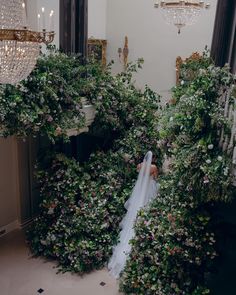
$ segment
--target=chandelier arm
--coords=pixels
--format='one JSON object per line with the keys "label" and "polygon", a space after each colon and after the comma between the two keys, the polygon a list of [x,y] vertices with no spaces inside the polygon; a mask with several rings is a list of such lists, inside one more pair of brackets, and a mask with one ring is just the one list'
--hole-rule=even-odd
{"label": "chandelier arm", "polygon": [[24,30],[4,29],[0,29],[0,41],[6,40],[9,41],[29,42],[41,43],[50,44],[54,39],[55,34],[52,30],[52,32],[39,32],[28,30]]}
{"label": "chandelier arm", "polygon": [[173,7],[173,8],[182,6],[185,7],[202,8],[204,7],[204,3],[200,2],[201,3],[195,3],[180,1],[178,2],[161,2],[160,5],[162,7]]}
{"label": "chandelier arm", "polygon": [[187,1],[177,1],[169,2],[161,1],[156,3],[155,3],[154,7],[157,8],[161,7],[162,8],[177,8],[181,7],[196,8],[204,8],[208,9],[210,8],[210,4],[209,3],[205,4],[204,5],[204,1],[200,1],[197,3],[195,3]]}

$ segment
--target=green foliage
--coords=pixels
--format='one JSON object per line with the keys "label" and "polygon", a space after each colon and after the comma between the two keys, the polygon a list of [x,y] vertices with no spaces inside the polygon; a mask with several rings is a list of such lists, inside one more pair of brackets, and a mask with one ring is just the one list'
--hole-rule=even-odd
{"label": "green foliage", "polygon": [[[232,184],[232,149],[224,153],[219,146],[221,132],[231,129],[230,123],[224,117],[224,106],[219,105],[219,99],[223,93],[231,88],[234,81],[227,67],[220,69],[209,63],[209,59],[205,57],[206,61],[202,63],[192,81],[185,81],[179,86],[174,89],[174,99],[177,103],[165,109],[159,121],[160,139],[158,146],[171,157],[170,174],[160,180],[160,195],[150,206],[147,210],[141,210],[135,229],[136,235],[132,242],[133,248],[121,280],[121,289],[126,294],[168,295],[173,294],[184,295],[203,294],[211,293],[206,286],[206,274],[211,271],[212,262],[216,256],[214,235],[209,207],[216,202],[220,201],[229,202],[235,193]],[[190,62],[184,65],[185,70],[196,71],[194,63]]]}
{"label": "green foliage", "polygon": [[211,293],[206,286],[206,276],[211,269],[216,254],[214,230],[212,226],[212,218],[208,209],[214,203],[220,201],[229,202],[234,194],[231,175],[232,165],[232,151],[223,152],[219,145],[221,130],[227,132],[232,128],[223,115],[223,107],[218,102],[219,97],[232,86],[233,79],[227,68],[216,68],[206,56],[199,65],[190,62],[184,65],[184,71],[198,72],[191,79],[182,77],[183,83],[173,90],[175,104],[167,107],[161,114],[159,104],[159,97],[147,87],[143,92],[136,89],[132,80],[132,75],[141,65],[142,61],[129,65],[128,70],[115,76],[111,75],[110,66],[102,71],[95,64],[80,65],[81,69],[86,70],[87,78],[80,80],[78,88],[79,97],[85,97],[95,105],[97,114],[90,132],[103,137],[109,142],[107,150],[100,150],[91,155],[89,161],[82,165],[61,155],[54,155],[47,169],[41,170],[38,174],[42,198],[41,211],[29,234],[29,239],[33,252],[38,255],[56,258],[62,270],[82,273],[103,267],[112,253],[112,248],[117,242],[119,231],[119,224],[125,214],[124,203],[129,197],[137,175],[136,165],[148,150],[153,150],[160,168],[164,152],[171,157],[170,173],[160,179],[161,190],[159,195],[148,208],[141,210],[135,226],[136,235],[132,241],[132,251],[121,279],[121,289],[125,294],[168,295],[202,295]]}
{"label": "green foliage", "polygon": [[27,79],[15,86],[9,85],[1,85],[0,92],[0,125],[1,135],[6,136],[10,135],[25,136],[32,134],[47,134],[50,139],[54,141],[59,136],[66,136],[66,130],[72,128],[79,128],[84,126],[84,114],[82,110],[82,100],[90,98],[90,88],[94,89],[97,81],[94,76],[99,77],[99,73],[102,73],[102,67],[92,62],[84,65],[77,56],[69,56],[65,54],[57,52],[52,52],[46,55],[42,55],[39,59],[36,68]]}
{"label": "green foliage", "polygon": [[114,138],[114,133],[118,137],[124,135],[124,131],[137,124],[145,126],[151,121],[150,112],[145,115],[144,104],[149,104],[149,108],[153,110],[158,108],[158,100],[156,94],[147,87],[144,93],[136,89],[132,81],[132,74],[142,67],[143,60],[138,60],[137,64],[129,64],[127,71],[114,76],[111,73],[111,69],[112,63],[105,68],[93,61],[84,62],[77,56],[69,56],[59,52],[51,51],[46,55],[42,55],[39,59],[36,68],[27,79],[15,86],[9,85],[1,85],[0,92],[0,135],[4,136],[15,135],[23,137],[40,133],[49,137],[53,142],[59,137],[67,139],[67,130],[73,128],[79,129],[84,126],[85,120],[82,107],[85,101],[93,103],[96,109],[99,114],[96,118],[92,133],[109,138]]}
{"label": "green foliage", "polygon": [[111,159],[106,160],[105,155],[100,152],[101,166],[109,166],[109,170],[100,175],[100,179],[94,178],[93,171],[97,163],[90,164],[91,167],[81,167],[73,160],[69,160],[63,156],[58,155],[53,161],[49,171],[41,171],[38,175],[41,186],[41,193],[44,198],[41,208],[40,216],[36,219],[33,230],[31,232],[30,242],[34,253],[40,255],[56,258],[64,271],[72,271],[81,273],[89,271],[93,269],[102,267],[111,253],[112,247],[117,238],[119,221],[124,213],[123,204],[129,193],[129,184],[124,182],[110,166]]}
{"label": "green foliage", "polygon": [[140,61],[137,65],[133,64],[129,65],[127,72],[112,76],[109,69],[99,73],[95,72],[91,74],[95,82],[92,86],[90,95],[92,103],[96,106],[97,114],[90,132],[104,136],[110,140],[109,145],[110,149],[105,151],[100,150],[91,155],[89,161],[81,165],[60,155],[56,155],[48,166],[47,170],[43,169],[38,174],[38,178],[41,188],[41,196],[43,200],[40,210],[40,214],[29,233],[29,239],[32,250],[35,254],[56,258],[62,270],[82,273],[103,267],[108,260],[112,252],[112,248],[117,242],[119,231],[119,224],[125,213],[124,204],[130,195],[135,180],[137,176],[136,166],[147,150],[158,151],[158,160],[161,164],[161,155],[157,148],[158,139],[157,134],[157,113],[159,97],[147,87],[144,92],[136,89],[132,81],[132,74],[141,65]]}
{"label": "green foliage", "polygon": [[227,67],[223,68],[217,68],[212,65],[201,71],[202,74],[195,78],[185,91],[185,95],[179,98],[177,104],[169,107],[160,122],[163,127],[160,134],[165,143],[168,148],[168,153],[174,157],[173,169],[175,172],[176,186],[179,183],[184,184],[188,178],[188,186],[197,192],[196,201],[200,203],[212,200],[217,201],[226,201],[231,199],[231,188],[232,180],[230,171],[232,171],[232,150],[224,153],[219,146],[221,130],[224,130],[226,134],[231,130],[231,123],[224,116],[224,105],[219,105],[219,99],[223,92],[230,89],[233,83],[233,77],[230,73]]}
{"label": "green foliage", "polygon": [[177,87],[173,88],[173,93],[175,94],[175,98],[180,97],[185,94],[185,91],[194,79],[203,73],[205,69],[212,65],[213,63],[212,59],[209,56],[209,52],[206,47],[206,49],[203,53],[202,56],[197,53],[194,54],[193,57],[188,58],[183,62],[181,63],[179,71],[179,81],[180,87]]}
{"label": "green foliage", "polygon": [[[198,288],[198,282],[203,280],[204,274],[202,271],[209,264],[209,260],[214,259],[216,254],[213,246],[215,242],[213,233],[205,231],[205,228],[209,220],[206,216],[199,214],[196,210],[193,202],[187,202],[180,201],[178,195],[168,193],[166,195],[162,192],[160,197],[156,199],[148,209],[140,212],[135,228],[136,232],[136,236],[132,242],[133,249],[131,254],[121,281],[121,289],[127,294],[156,294],[160,295],[175,294],[196,294],[192,292]],[[205,293],[195,293],[199,295]]]}
{"label": "green foliage", "polygon": [[149,88],[146,86],[144,93],[136,88],[132,80],[132,76],[141,66],[143,62],[142,60],[138,60],[137,64],[129,63],[127,70],[115,76],[111,75],[110,66],[102,74],[99,78],[99,87],[96,87],[94,94],[91,97],[91,102],[96,108],[97,113],[99,114],[96,118],[92,129],[97,133],[106,134],[106,138],[109,133],[116,133],[119,137],[124,136],[125,132],[134,126],[150,127],[152,120],[155,125],[157,119],[152,115],[159,109],[159,97]]}
{"label": "green foliage", "polygon": [[179,74],[181,82],[182,81],[184,81],[184,83],[190,83],[201,73],[203,69],[205,69],[211,65],[213,64],[213,62],[211,58],[209,56],[209,52],[207,48],[206,49],[201,56],[196,53],[198,57],[194,58],[189,58],[184,62],[181,65],[180,70],[180,74]]}

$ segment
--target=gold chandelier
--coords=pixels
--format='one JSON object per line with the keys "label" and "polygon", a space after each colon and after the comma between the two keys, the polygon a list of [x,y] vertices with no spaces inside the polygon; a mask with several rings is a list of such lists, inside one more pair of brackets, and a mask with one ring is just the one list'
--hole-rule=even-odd
{"label": "gold chandelier", "polygon": [[[50,44],[54,39],[55,31],[46,32],[45,28],[40,32],[30,30],[27,26],[25,5],[22,0],[0,0],[1,9],[0,14],[0,84],[15,84],[24,79],[29,75],[34,68],[40,53],[40,43]],[[49,17],[53,17],[52,11]]]}
{"label": "gold chandelier", "polygon": [[201,14],[204,9],[208,9],[210,7],[210,3],[204,3],[207,1],[195,0],[179,0],[181,1],[173,0],[160,0],[162,1],[157,1],[155,5],[155,8],[160,8],[165,19],[168,24],[174,24],[178,29],[178,33],[180,34],[182,28],[187,25],[191,25],[195,23],[197,19]]}

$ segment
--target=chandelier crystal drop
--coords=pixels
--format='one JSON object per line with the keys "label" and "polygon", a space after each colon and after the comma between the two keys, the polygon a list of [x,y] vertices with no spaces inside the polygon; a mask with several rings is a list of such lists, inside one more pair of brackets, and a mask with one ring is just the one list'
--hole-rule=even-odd
{"label": "chandelier crystal drop", "polygon": [[40,43],[50,44],[54,38],[54,31],[46,32],[45,28],[40,32],[31,31],[27,26],[25,5],[22,0],[0,0],[1,9],[0,12],[0,84],[15,84],[24,79],[31,73],[35,66],[38,57],[40,53]]}
{"label": "chandelier crystal drop", "polygon": [[174,25],[178,28],[178,33],[180,34],[182,28],[187,25],[191,25],[195,23],[201,14],[204,9],[207,9],[211,6],[208,4],[204,2],[206,1],[193,0],[185,1],[169,0],[163,1],[157,1],[156,5],[155,3],[155,8],[160,8],[164,17],[165,21],[169,24]]}

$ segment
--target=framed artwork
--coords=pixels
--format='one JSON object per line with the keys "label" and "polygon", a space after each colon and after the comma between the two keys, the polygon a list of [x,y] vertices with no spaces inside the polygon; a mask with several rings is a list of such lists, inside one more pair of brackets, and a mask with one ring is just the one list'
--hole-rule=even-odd
{"label": "framed artwork", "polygon": [[102,65],[106,66],[106,54],[107,44],[107,40],[100,39],[96,39],[90,38],[92,39],[88,39],[88,56],[89,58],[93,58],[98,61],[101,61]]}

